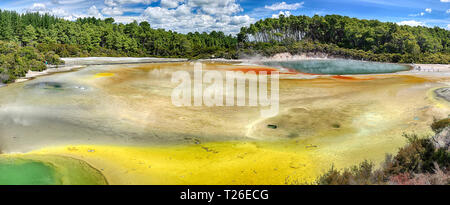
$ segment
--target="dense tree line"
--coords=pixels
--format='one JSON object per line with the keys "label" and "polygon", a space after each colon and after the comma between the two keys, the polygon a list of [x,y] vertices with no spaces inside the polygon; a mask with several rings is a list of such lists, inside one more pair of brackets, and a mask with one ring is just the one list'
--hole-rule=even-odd
{"label": "dense tree line", "polygon": [[[61,64],[59,57],[115,56],[144,56],[167,57],[202,58],[220,57],[227,58],[236,58],[237,39],[230,35],[226,35],[222,32],[200,33],[199,32],[184,34],[162,29],[153,29],[148,22],[135,22],[127,24],[115,23],[113,18],[108,18],[103,20],[94,18],[82,18],[72,21],[62,19],[46,14],[32,13],[20,14],[16,12],[0,10],[0,48],[0,77],[2,82],[10,82],[19,77],[23,77],[28,70],[41,70],[45,68],[45,64]],[[23,51],[33,52],[35,56],[23,56]]]}
{"label": "dense tree line", "polygon": [[57,65],[62,63],[58,55],[51,51],[44,54],[38,51],[35,47],[29,46],[21,46],[15,42],[9,41],[11,42],[0,41],[0,83],[5,83],[12,82],[18,77],[24,77],[29,70],[36,71],[41,71],[47,69],[46,64],[52,64]]}
{"label": "dense tree line", "polygon": [[62,57],[75,56],[96,56],[100,55],[117,56],[150,56],[173,57],[194,57],[207,53],[210,57],[219,51],[224,53],[230,49],[236,50],[237,39],[230,35],[226,35],[222,32],[201,33],[197,33],[182,34],[162,29],[152,29],[148,22],[121,24],[114,23],[114,18],[108,18],[103,20],[94,18],[81,18],[75,21],[69,21],[61,19],[45,14],[29,13],[25,14],[21,14],[11,11],[0,11],[0,40],[20,42],[23,46],[32,45],[36,47],[41,51],[46,52],[51,50]]}
{"label": "dense tree line", "polygon": [[42,70],[45,64],[61,64],[59,57],[116,56],[138,56],[200,58],[237,58],[241,55],[246,54],[250,55],[261,54],[268,56],[281,52],[289,52],[293,54],[306,53],[325,53],[339,57],[377,61],[412,63],[450,63],[450,31],[439,28],[401,26],[393,23],[385,23],[375,20],[361,20],[337,15],[317,16],[295,16],[272,18],[261,20],[247,27],[243,27],[237,37],[226,35],[222,32],[199,33],[199,32],[184,34],[162,29],[153,29],[148,22],[133,22],[128,24],[116,23],[113,18],[100,19],[92,18],[81,18],[74,21],[69,21],[46,14],[32,13],[19,14],[13,11],[0,10],[0,75],[2,81],[10,81],[22,76],[29,70]]}
{"label": "dense tree line", "polygon": [[[401,26],[394,23],[384,23],[377,20],[361,20],[344,16],[334,15],[320,16],[316,15],[312,17],[304,16],[292,16],[286,17],[281,14],[279,18],[270,18],[256,22],[248,27],[243,27],[238,35],[238,38],[243,47],[253,49],[258,48],[263,54],[267,54],[267,49],[281,48],[293,53],[298,52],[298,49],[303,50],[309,50],[304,48],[296,48],[291,45],[297,42],[312,42],[314,49],[318,52],[326,52],[332,54],[345,52],[348,57],[360,59],[364,54],[367,60],[378,59],[383,61],[400,62],[428,62],[429,57],[432,59],[444,56],[444,60],[439,59],[439,63],[448,63],[450,48],[450,31],[436,27],[432,28],[420,26],[416,27],[406,26]],[[323,45],[327,45],[328,49],[324,49]]]}

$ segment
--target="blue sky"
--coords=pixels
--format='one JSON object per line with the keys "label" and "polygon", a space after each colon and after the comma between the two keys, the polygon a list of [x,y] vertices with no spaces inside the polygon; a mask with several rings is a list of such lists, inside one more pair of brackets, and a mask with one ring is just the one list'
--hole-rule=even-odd
{"label": "blue sky", "polygon": [[276,17],[280,14],[291,15],[306,15],[311,16],[315,14],[323,15],[330,14],[336,14],[367,19],[375,19],[409,25],[438,26],[443,28],[450,29],[450,0],[286,0],[282,1],[270,0],[0,0],[0,9],[15,10],[19,12],[46,12],[66,19],[73,20],[79,17],[95,16],[99,18],[114,17],[118,22],[147,21],[154,27],[174,30],[179,32],[220,30],[229,33],[237,33],[241,26],[245,26],[260,19],[270,17]]}

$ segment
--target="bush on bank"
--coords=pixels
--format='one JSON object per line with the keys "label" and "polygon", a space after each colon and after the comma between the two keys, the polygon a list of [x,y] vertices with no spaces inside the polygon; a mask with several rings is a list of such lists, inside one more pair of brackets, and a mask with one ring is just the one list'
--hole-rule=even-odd
{"label": "bush on bank", "polygon": [[[338,170],[333,167],[318,178],[316,183],[320,185],[370,185],[383,184],[406,185],[450,185],[450,153],[448,149],[438,148],[434,145],[432,137],[428,138],[421,138],[414,134],[404,135],[408,142],[405,146],[399,149],[398,153],[394,156],[388,154],[378,170],[372,162],[366,161],[347,169],[342,170]],[[431,127],[437,134],[445,128],[450,128],[450,117],[433,123]]]}

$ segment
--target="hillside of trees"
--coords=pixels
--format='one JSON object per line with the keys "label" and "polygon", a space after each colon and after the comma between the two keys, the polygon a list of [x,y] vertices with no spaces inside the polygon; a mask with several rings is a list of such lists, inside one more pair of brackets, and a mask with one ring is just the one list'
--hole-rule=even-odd
{"label": "hillside of trees", "polygon": [[42,53],[34,47],[30,46],[22,46],[12,41],[8,42],[0,41],[0,83],[6,83],[13,82],[19,77],[24,77],[29,70],[34,71],[42,71],[47,68],[46,64],[58,65],[63,63],[58,55],[57,55],[52,51],[47,52],[44,54]]}
{"label": "hillside of trees", "polygon": [[145,57],[143,56],[161,57],[206,58],[216,57],[225,58],[237,58],[237,38],[230,35],[226,35],[222,32],[200,33],[194,33],[182,34],[162,29],[152,29],[148,22],[121,24],[115,23],[113,18],[108,18],[103,20],[94,18],[81,18],[75,21],[67,21],[47,14],[31,13],[22,14],[12,11],[0,10],[0,83],[13,82],[16,78],[25,76],[27,70],[40,70],[45,69],[45,64],[61,64],[60,57],[74,57],[107,56],[115,57],[122,56]]}
{"label": "hillside of trees", "polygon": [[162,29],[152,29],[148,22],[121,24],[114,23],[114,18],[108,18],[103,20],[94,18],[81,18],[75,21],[68,21],[44,14],[33,13],[19,14],[13,11],[0,11],[0,40],[20,42],[23,46],[33,45],[42,52],[53,51],[61,57],[78,56],[146,56],[169,57],[185,57],[202,55],[206,53],[213,54],[219,50],[227,51],[227,49],[232,49],[236,51],[237,39],[230,35],[226,36],[223,32],[197,33],[182,34]]}
{"label": "hillside of trees", "polygon": [[448,64],[450,61],[450,31],[437,27],[432,28],[419,26],[417,27],[403,26],[393,23],[384,23],[377,20],[361,20],[344,16],[334,15],[320,16],[316,15],[312,17],[304,16],[292,16],[286,17],[282,15],[278,18],[270,18],[256,22],[248,27],[243,27],[238,35],[238,39],[245,52],[250,53],[256,52],[265,55],[272,55],[279,52],[289,52],[293,54],[308,52],[317,53],[317,52],[330,54],[335,56],[376,61],[410,63],[443,63]]}
{"label": "hillside of trees", "polygon": [[337,15],[317,16],[294,16],[265,19],[243,28],[237,36],[226,35],[222,32],[198,33],[199,32],[184,34],[162,29],[153,29],[148,22],[133,22],[128,24],[116,23],[113,18],[100,19],[92,18],[81,18],[75,21],[64,20],[47,14],[31,13],[22,14],[12,11],[0,10],[0,82],[12,82],[17,78],[25,75],[28,70],[44,70],[46,64],[61,64],[60,57],[116,56],[151,57],[179,57],[192,59],[207,58],[225,58],[234,59],[247,55],[260,55],[269,56],[282,52],[289,52],[293,54],[307,53],[311,54],[324,53],[338,57],[376,61],[410,63],[439,63],[450,64],[450,31],[439,28],[400,26],[394,23],[385,23],[374,20],[361,20]]}

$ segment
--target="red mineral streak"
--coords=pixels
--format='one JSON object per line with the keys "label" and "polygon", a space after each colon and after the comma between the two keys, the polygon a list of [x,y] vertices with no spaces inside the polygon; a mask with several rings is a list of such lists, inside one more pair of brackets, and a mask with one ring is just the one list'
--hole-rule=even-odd
{"label": "red mineral streak", "polygon": [[296,72],[291,70],[288,70],[288,72],[281,72],[280,70],[273,68],[235,68],[230,70],[237,71],[241,71],[245,73],[254,71],[257,74],[264,74],[261,72],[266,72],[266,74],[272,74],[272,72],[279,72],[279,74],[290,74],[294,75],[299,73]]}
{"label": "red mineral streak", "polygon": [[372,80],[375,78],[359,78],[347,76],[336,75],[334,76],[330,76],[335,79],[348,80]]}

